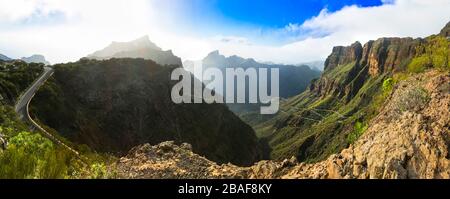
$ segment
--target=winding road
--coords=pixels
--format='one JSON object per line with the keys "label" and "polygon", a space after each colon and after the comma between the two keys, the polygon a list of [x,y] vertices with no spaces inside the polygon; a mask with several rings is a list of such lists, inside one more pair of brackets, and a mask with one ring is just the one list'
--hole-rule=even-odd
{"label": "winding road", "polygon": [[77,151],[65,144],[60,140],[47,131],[38,124],[30,117],[29,112],[29,104],[34,96],[38,90],[53,73],[54,71],[52,68],[45,66],[44,71],[39,78],[36,79],[32,84],[20,97],[15,106],[15,111],[18,115],[21,120],[31,125],[32,130],[38,129],[43,135],[51,140],[55,143],[67,149],[72,152],[78,157],[81,155]]}

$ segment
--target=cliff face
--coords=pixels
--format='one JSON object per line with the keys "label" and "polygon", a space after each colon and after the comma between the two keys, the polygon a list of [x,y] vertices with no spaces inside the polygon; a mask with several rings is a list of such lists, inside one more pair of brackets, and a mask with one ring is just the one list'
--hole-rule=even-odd
{"label": "cliff face", "polygon": [[391,92],[392,85],[411,73],[423,72],[431,68],[437,68],[444,71],[448,71],[450,56],[450,39],[443,37],[449,27],[445,27],[439,35],[433,35],[424,39],[400,38],[383,38],[367,42],[364,46],[358,42],[346,47],[335,47],[325,63],[325,70],[320,78],[312,82],[308,90],[283,102],[277,116],[270,118],[255,126],[258,135],[267,139],[272,150],[271,157],[275,159],[281,159],[296,156],[299,160],[314,162],[323,160],[332,154],[336,153],[352,144],[365,130],[371,120],[379,113],[381,107]]}
{"label": "cliff face", "polygon": [[366,80],[379,76],[385,73],[392,73],[406,69],[406,65],[413,57],[422,52],[417,52],[417,47],[423,42],[422,39],[402,38],[382,38],[377,40],[368,42],[363,46],[358,42],[346,47],[340,46],[334,47],[332,53],[326,60],[324,74],[321,79],[310,87],[311,91],[324,96],[331,94],[342,97],[346,96],[347,100],[352,98],[362,86]]}
{"label": "cliff face", "polygon": [[191,143],[194,151],[218,162],[231,162],[241,165],[249,165],[260,158],[259,143],[252,128],[243,122],[222,104],[174,104],[170,96],[172,86],[178,82],[170,80],[170,75],[174,67],[161,66],[150,60],[138,59],[111,59],[106,61],[84,60],[73,63],[56,65],[54,75],[40,90],[31,103],[32,115],[49,127],[53,128],[63,136],[78,144],[85,144],[99,152],[108,152],[122,154],[134,146],[148,142],[154,144],[169,140]]}
{"label": "cliff face", "polygon": [[147,145],[137,146],[110,168],[116,170],[121,178],[255,178],[260,179],[275,178],[292,179],[305,178],[322,179],[326,178],[339,179],[343,178],[348,179],[356,178],[361,179],[397,179],[418,178],[423,179],[450,178],[450,161],[449,157],[450,137],[449,122],[450,124],[450,88],[448,84],[450,80],[450,74],[436,71],[431,71],[424,74],[416,75],[407,79],[395,87],[387,102],[382,108],[379,114],[371,121],[367,130],[361,138],[352,145],[336,154],[332,155],[323,161],[313,164],[297,162],[295,157],[279,161],[261,161],[250,167],[240,167],[230,164],[217,164],[192,152],[189,144],[175,145],[172,141],[153,146]]}

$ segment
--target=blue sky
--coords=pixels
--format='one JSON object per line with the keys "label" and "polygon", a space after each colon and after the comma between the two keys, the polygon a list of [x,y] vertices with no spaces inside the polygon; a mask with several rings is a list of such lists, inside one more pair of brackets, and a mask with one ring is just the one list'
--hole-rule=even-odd
{"label": "blue sky", "polygon": [[[301,1],[297,0],[248,0],[244,1],[240,0],[213,0],[212,3],[205,4],[205,2],[209,0],[204,0],[196,5],[209,5],[212,7],[206,9],[212,9],[226,19],[236,23],[252,24],[253,25],[265,28],[280,28],[285,26],[290,23],[301,23],[310,18],[319,14],[322,9],[326,8],[331,12],[332,12],[342,9],[344,6],[357,5],[361,7],[376,6],[382,5],[381,0],[305,0]],[[198,12],[201,18],[201,12]],[[201,7],[199,10],[203,10]]]}
{"label": "blue sky", "polygon": [[184,60],[198,60],[203,58],[210,52],[216,50],[227,56],[234,55],[279,63],[292,64],[326,59],[334,45],[349,45],[356,41],[364,42],[382,37],[424,37],[438,32],[450,19],[450,0],[296,0],[113,0],[0,0],[0,53],[14,58],[36,54],[43,54],[53,63],[75,61],[95,51],[103,48],[113,41],[128,41],[147,35],[156,44],[166,50],[171,50]]}
{"label": "blue sky", "polygon": [[318,15],[322,10],[326,9],[330,12],[334,12],[339,10],[346,6],[371,7],[384,5],[381,0],[188,0],[167,0],[163,1],[156,1],[153,5],[163,12],[170,14],[177,13],[174,15],[177,22],[175,29],[194,29],[196,34],[203,36],[209,36],[217,34],[232,35],[239,35],[243,37],[251,37],[253,41],[274,44],[289,41],[290,36],[297,36],[303,32],[292,33],[295,35],[287,35],[279,34],[278,37],[271,37],[275,31],[282,29],[290,24],[301,24],[306,20]]}

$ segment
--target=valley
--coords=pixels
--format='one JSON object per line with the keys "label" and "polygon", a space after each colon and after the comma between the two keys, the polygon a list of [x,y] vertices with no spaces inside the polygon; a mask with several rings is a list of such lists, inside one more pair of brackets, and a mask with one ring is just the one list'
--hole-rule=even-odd
{"label": "valley", "polygon": [[[202,60],[203,67],[224,70],[228,68],[280,69],[280,110],[274,115],[261,115],[252,103],[175,103],[171,97],[171,89],[179,82],[170,78],[174,70],[188,70],[189,61],[184,63],[169,50],[162,50],[146,36],[129,42],[116,42],[77,61],[50,65],[43,56],[36,55],[29,58],[13,59],[1,54],[0,67],[0,134],[2,148],[0,152],[0,178],[55,178],[190,179],[376,179],[384,178],[397,179],[417,178],[428,179],[450,178],[449,148],[450,144],[450,38],[450,22],[439,33],[423,38],[379,38],[365,43],[355,42],[350,46],[335,46],[325,61],[323,73],[306,66],[302,66],[262,63],[250,58],[222,55],[215,50]],[[199,83],[204,90],[208,82],[201,82],[192,73],[187,73],[191,83]],[[207,187],[189,187],[183,190],[210,193]],[[244,95],[251,92],[245,84]],[[187,93],[194,100],[195,93]],[[179,93],[187,92],[183,88]]]}

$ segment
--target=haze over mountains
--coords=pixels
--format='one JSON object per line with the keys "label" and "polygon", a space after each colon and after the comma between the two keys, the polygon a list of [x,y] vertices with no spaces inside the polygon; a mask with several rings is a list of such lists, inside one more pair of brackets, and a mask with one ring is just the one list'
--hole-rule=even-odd
{"label": "haze over mountains", "polygon": [[161,65],[175,65],[182,66],[181,59],[173,54],[171,50],[163,51],[160,47],[156,46],[153,42],[151,42],[148,36],[144,36],[135,40],[127,42],[113,42],[108,46],[101,50],[95,52],[87,56],[87,58],[92,59],[103,60],[113,58],[139,58],[148,59],[152,60]]}
{"label": "haze over mountains", "polygon": [[[279,97],[284,98],[288,98],[304,91],[311,80],[319,76],[320,72],[317,70],[312,70],[309,66],[303,65],[297,66],[289,65],[273,64],[261,63],[250,58],[246,59],[235,55],[227,57],[223,55],[218,51],[213,51],[206,56],[203,60],[197,62],[193,61],[185,61],[183,66],[195,74],[200,70],[207,74],[207,69],[212,68],[219,69],[224,74],[226,74],[226,69],[230,68],[234,69],[241,68],[245,70],[249,68],[255,68],[259,75],[258,69],[263,68],[270,70],[272,68],[279,68]],[[247,102],[244,104],[231,103],[227,104],[234,113],[240,114],[251,111],[255,111],[259,109],[259,104],[252,104],[248,103],[248,97]],[[232,85],[224,79],[223,92],[228,87]],[[238,82],[246,85],[246,96],[248,96],[249,89],[248,82]],[[258,82],[258,85],[269,84],[272,78],[269,75],[268,82]],[[234,84],[236,92],[237,89],[237,84]],[[226,97],[226,93],[220,93],[225,97]],[[216,87],[220,85],[215,85]]]}

